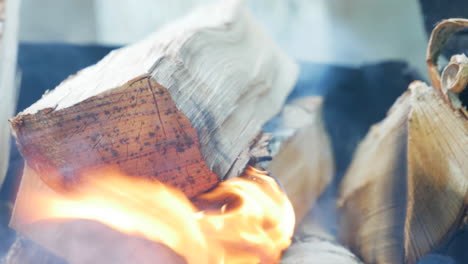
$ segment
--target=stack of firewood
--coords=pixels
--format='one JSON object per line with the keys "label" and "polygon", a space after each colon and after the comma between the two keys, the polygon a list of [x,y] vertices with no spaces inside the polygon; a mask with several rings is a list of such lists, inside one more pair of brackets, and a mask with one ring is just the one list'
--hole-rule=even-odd
{"label": "stack of firewood", "polygon": [[[28,209],[34,202],[27,195],[37,190],[62,193],[72,190],[84,179],[80,178],[81,170],[107,165],[116,166],[129,175],[154,179],[179,188],[190,198],[206,191],[225,179],[241,175],[248,163],[266,168],[282,185],[294,208],[297,220],[295,241],[283,256],[282,263],[415,263],[432,250],[440,249],[467,224],[468,180],[468,118],[466,107],[460,97],[468,83],[468,60],[463,56],[454,56],[440,78],[436,62],[440,51],[451,34],[468,26],[468,21],[458,19],[443,21],[433,32],[427,54],[432,86],[415,81],[392,107],[384,120],[374,126],[359,146],[352,162],[337,191],[338,235],[333,234],[308,214],[334,178],[334,161],[329,138],[323,124],[321,112],[322,99],[318,97],[301,98],[282,107],[296,80],[297,66],[271,40],[257,24],[246,8],[237,1],[229,1],[199,10],[142,41],[115,51],[98,63],[69,78],[11,120],[12,131],[26,163],[11,222],[15,230],[40,246],[21,238],[15,243],[6,259],[6,263],[38,263],[40,254],[46,263],[87,263],[93,253],[95,263],[104,263],[112,258],[101,251],[72,243],[78,233],[54,222],[36,224],[33,229],[26,225]],[[262,134],[261,127],[279,112],[279,125],[271,135]],[[56,239],[41,237],[54,229]],[[64,249],[72,244],[79,252]],[[123,259],[121,263],[134,263],[128,259]]]}

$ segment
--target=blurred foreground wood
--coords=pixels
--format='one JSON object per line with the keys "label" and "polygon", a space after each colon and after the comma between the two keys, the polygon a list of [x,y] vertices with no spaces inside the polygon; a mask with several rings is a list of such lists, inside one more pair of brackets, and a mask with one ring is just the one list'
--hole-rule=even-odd
{"label": "blurred foreground wood", "polygon": [[[464,60],[453,60],[445,70],[442,82],[440,78],[436,62],[443,45],[454,32],[468,26],[468,20],[455,19],[442,22],[434,31],[428,49],[428,62],[433,88],[421,82],[413,82],[407,92],[400,97],[390,110],[386,119],[374,126],[356,151],[353,161],[341,185],[339,205],[341,210],[340,227],[341,240],[367,263],[415,263],[430,251],[442,247],[462,227],[466,224],[468,197],[468,118],[465,106],[458,96],[466,86],[465,69],[467,65]],[[455,71],[453,65],[458,63]]]}
{"label": "blurred foreground wood", "polygon": [[310,212],[304,219],[302,223],[298,227],[292,244],[283,254],[280,264],[307,264],[317,262],[315,263],[328,264],[362,264],[362,262],[347,248],[341,244],[337,240],[316,218],[313,212]]}

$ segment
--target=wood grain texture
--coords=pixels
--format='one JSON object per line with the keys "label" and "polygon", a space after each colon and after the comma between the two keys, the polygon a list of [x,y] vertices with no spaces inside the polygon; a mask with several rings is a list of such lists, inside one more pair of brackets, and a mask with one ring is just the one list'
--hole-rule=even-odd
{"label": "wood grain texture", "polygon": [[409,89],[393,106],[385,120],[373,127],[359,147],[341,185],[339,205],[341,212],[340,239],[368,263],[415,263],[433,249],[442,246],[460,226],[461,220],[466,213],[468,190],[468,166],[465,161],[468,157],[468,121],[464,115],[449,105],[441,93],[421,82],[414,82]]}
{"label": "wood grain texture", "polygon": [[365,263],[403,263],[403,235],[405,204],[405,200],[406,148],[407,128],[406,119],[410,109],[408,103],[410,94],[406,93],[394,104],[385,120],[372,127],[369,133],[357,148],[352,162],[340,186],[338,205],[341,212],[339,221],[340,229],[340,240],[354,252],[363,258]]}
{"label": "wood grain texture", "polygon": [[447,241],[456,230],[465,215],[468,204],[468,137],[468,120],[462,112],[454,111],[439,95],[434,89],[421,83],[412,87],[413,98],[412,103],[412,110],[409,115],[408,130],[408,205],[405,226],[405,250],[407,263],[414,263],[427,252],[442,242]]}
{"label": "wood grain texture", "polygon": [[19,147],[31,167],[38,172],[47,184],[58,190],[69,188],[80,182],[82,173],[90,169],[105,165],[116,167],[130,175],[147,177],[169,184],[182,190],[190,197],[214,186],[218,181],[217,176],[208,169],[199,150],[200,146],[197,133],[186,116],[178,110],[167,90],[147,75],[135,79],[122,86],[89,98],[76,105],[56,111],[45,109],[34,115],[29,114],[19,116],[12,121],[12,126],[16,132]]}
{"label": "wood grain texture", "polygon": [[[248,148],[260,131],[263,124],[280,110],[297,77],[297,66],[276,46],[255,21],[241,1],[229,0],[198,9],[185,18],[174,22],[142,41],[112,52],[97,64],[83,70],[66,80],[12,120],[12,127],[19,146],[29,166],[38,171],[48,171],[46,182],[55,188],[66,188],[79,181],[80,168],[104,165],[117,165],[129,174],[150,176],[179,187],[190,197],[211,187],[228,173],[242,151]],[[207,164],[200,165],[201,159]]]}

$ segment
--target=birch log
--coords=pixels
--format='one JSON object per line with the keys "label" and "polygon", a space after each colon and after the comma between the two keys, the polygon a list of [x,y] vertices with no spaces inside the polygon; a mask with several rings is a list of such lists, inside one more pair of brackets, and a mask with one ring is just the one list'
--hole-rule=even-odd
{"label": "birch log", "polygon": [[[430,251],[443,245],[464,224],[462,219],[466,218],[468,195],[468,151],[468,117],[466,109],[458,95],[465,87],[460,88],[459,82],[467,83],[464,76],[465,60],[453,60],[446,70],[442,82],[437,69],[437,56],[450,35],[454,32],[468,26],[468,20],[453,19],[443,22],[436,27],[431,37],[427,59],[433,87],[429,87],[421,82],[413,82],[406,93],[402,95],[390,110],[385,120],[373,127],[356,151],[352,163],[341,184],[339,205],[342,211],[341,224],[341,240],[368,263],[415,263]],[[457,63],[458,70],[453,70],[453,63]]]}
{"label": "birch log", "polygon": [[263,124],[279,111],[294,83],[297,75],[297,66],[276,46],[255,21],[242,1],[221,1],[207,7],[199,8],[185,18],[171,24],[140,42],[112,52],[97,64],[81,71],[66,80],[34,104],[15,117],[11,122],[18,145],[29,166],[40,173],[42,179],[56,190],[72,188],[80,180],[83,169],[108,165],[117,166],[127,174],[153,178],[180,188],[190,197],[207,190],[224,178],[239,155],[258,134]]}

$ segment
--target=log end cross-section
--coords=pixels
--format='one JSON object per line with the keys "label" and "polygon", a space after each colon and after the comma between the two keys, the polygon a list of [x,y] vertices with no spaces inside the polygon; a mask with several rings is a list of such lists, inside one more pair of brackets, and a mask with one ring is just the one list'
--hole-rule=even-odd
{"label": "log end cross-section", "polygon": [[91,168],[109,165],[116,167],[131,175],[148,177],[174,186],[184,191],[189,197],[213,187],[218,182],[218,178],[206,165],[199,150],[199,142],[197,132],[187,117],[177,109],[168,91],[147,74],[134,79],[122,86],[91,97],[76,105],[55,111],[51,109],[44,109],[34,115],[21,115],[12,120],[12,125],[16,133],[22,153],[27,157],[28,165],[40,173],[42,180],[56,189],[66,189],[81,180],[80,174]]}

